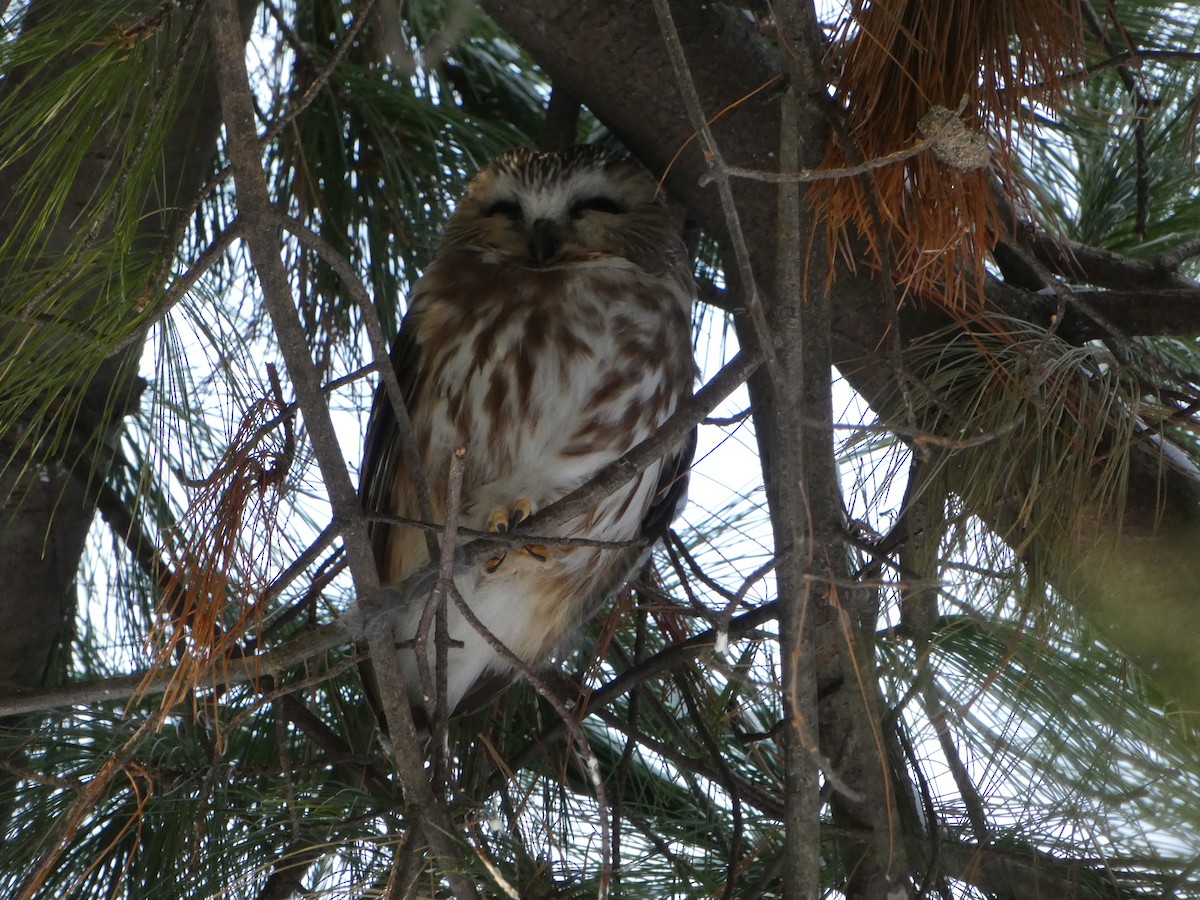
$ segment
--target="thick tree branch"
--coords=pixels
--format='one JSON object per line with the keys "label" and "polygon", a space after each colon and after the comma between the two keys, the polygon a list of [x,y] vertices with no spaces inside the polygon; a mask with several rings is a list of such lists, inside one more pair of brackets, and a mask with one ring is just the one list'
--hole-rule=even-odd
{"label": "thick tree branch", "polygon": [[[1124,333],[1133,336],[1193,336],[1200,333],[1200,286],[1188,288],[1140,288],[1099,291],[1074,291],[1075,296],[1100,313]],[[1079,324],[1080,334],[1087,338],[1096,338],[1102,336],[1099,330],[1082,321]]]}
{"label": "thick tree branch", "polygon": [[[1099,533],[1050,573],[1058,587],[1120,647],[1191,708],[1200,708],[1200,680],[1191,648],[1200,642],[1200,623],[1191,586],[1200,582],[1200,489],[1184,475],[1163,466],[1157,449],[1144,444],[1131,449],[1132,478],[1121,517],[1100,515]],[[674,81],[651,9],[635,0],[484,0],[483,7],[527,49],[550,75],[579,98],[651,167],[666,173],[666,186],[698,223],[724,241],[728,236],[719,200],[702,184],[710,165],[694,144],[686,146],[694,131]],[[727,6],[679,1],[675,20],[701,101],[707,110],[731,109],[711,126],[727,165],[764,172],[778,169],[779,111],[776,92],[761,89],[779,78],[776,58],[752,23]],[[833,359],[844,378],[877,410],[904,409],[895,399],[901,392],[904,348],[949,324],[909,303],[898,312],[889,303],[890,291],[865,273],[840,268],[829,288]],[[1029,241],[1044,266],[1070,280],[1123,291],[1156,288],[1195,289],[1195,284],[1174,272],[1033,232]],[[777,233],[773,186],[741,179],[733,187],[758,284],[775,284],[773,249]],[[805,125],[805,135],[820,133],[818,122]],[[819,265],[818,254],[808,255],[808,264]],[[984,444],[975,453],[991,452]]]}
{"label": "thick tree branch", "polygon": [[1076,283],[1092,284],[1111,289],[1126,290],[1145,290],[1155,288],[1168,288],[1193,289],[1197,287],[1194,281],[1178,273],[1175,268],[1181,260],[1172,264],[1174,258],[1167,256],[1164,264],[1133,259],[1114,252],[1064,239],[1056,238],[1037,228],[1025,224],[1022,234],[1040,261],[1056,274]]}

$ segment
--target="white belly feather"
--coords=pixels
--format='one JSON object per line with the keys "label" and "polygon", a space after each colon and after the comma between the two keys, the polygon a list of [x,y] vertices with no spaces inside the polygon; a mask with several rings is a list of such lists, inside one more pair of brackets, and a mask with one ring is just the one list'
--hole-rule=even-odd
{"label": "white belly feather", "polygon": [[[446,467],[437,464],[458,446],[467,445],[462,525],[482,531],[494,509],[509,510],[517,500],[529,500],[535,512],[587,481],[597,470],[652,434],[674,408],[689,385],[663,385],[672,378],[662,365],[631,361],[631,348],[652,360],[665,354],[664,315],[648,307],[645,295],[620,292],[621,280],[634,274],[617,271],[572,277],[559,310],[547,310],[544,304],[512,304],[493,315],[481,314],[461,339],[487,351],[481,355],[461,352],[441,369],[445,373],[436,391],[448,401],[420,411],[413,424],[427,452],[431,477],[442,477]],[[459,592],[481,623],[525,664],[537,664],[553,652],[564,634],[573,634],[637,559],[636,553],[557,546],[546,563],[520,551],[510,551],[498,571],[488,574],[481,565],[456,577]],[[604,541],[635,541],[641,537],[641,523],[659,481],[660,461],[604,499],[598,507],[552,530],[553,536],[581,536]],[[467,623],[452,601],[448,601],[449,635],[463,646],[449,649],[447,708],[453,710],[483,674],[509,669],[480,633]],[[575,342],[547,340],[538,346],[537,363],[523,382],[514,363],[534,332],[555,326],[534,317],[569,314],[595,326],[578,329]],[[419,705],[421,692],[414,650],[401,653],[411,700]],[[402,642],[415,634],[422,610],[414,608],[400,622],[397,636]],[[680,295],[678,305],[685,311],[691,299]],[[596,277],[604,277],[604,290],[596,290]],[[481,309],[488,310],[487,299],[478,298]],[[656,303],[672,302],[659,294]]]}

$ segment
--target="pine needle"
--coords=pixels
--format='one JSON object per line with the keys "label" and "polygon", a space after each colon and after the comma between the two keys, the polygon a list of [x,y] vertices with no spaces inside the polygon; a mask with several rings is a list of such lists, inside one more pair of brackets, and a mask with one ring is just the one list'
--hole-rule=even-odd
{"label": "pine needle", "polygon": [[211,475],[199,485],[200,490],[164,549],[173,563],[150,640],[158,646],[148,678],[175,667],[170,688],[163,695],[164,710],[182,701],[208,674],[214,677],[240,655],[239,642],[252,627],[260,626],[264,604],[257,601],[270,580],[262,573],[262,561],[270,553],[287,474],[296,450],[290,414],[287,410],[272,366],[273,395],[258,399],[244,415],[230,446]]}
{"label": "pine needle", "polygon": [[947,111],[959,109],[968,144],[982,144],[987,134],[995,165],[990,170],[943,152],[921,153],[853,177],[817,183],[810,197],[826,218],[830,246],[847,252],[851,244],[864,244],[869,264],[876,269],[888,268],[903,290],[950,309],[961,309],[982,292],[985,256],[1008,228],[995,193],[997,175],[1008,191],[1016,188],[1009,155],[1015,129],[1029,129],[1028,102],[1051,101],[1061,93],[1063,72],[1075,69],[1083,51],[1081,16],[1076,2],[962,0],[952,3],[929,3],[922,0],[856,0],[837,44],[846,50],[837,95],[846,108],[845,122],[832,141],[822,168],[843,168],[906,151],[928,136],[932,113],[945,123]]}

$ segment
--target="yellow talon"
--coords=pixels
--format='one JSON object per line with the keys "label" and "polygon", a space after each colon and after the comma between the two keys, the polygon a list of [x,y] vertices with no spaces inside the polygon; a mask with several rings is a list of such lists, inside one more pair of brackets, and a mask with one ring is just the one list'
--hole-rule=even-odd
{"label": "yellow talon", "polygon": [[[529,500],[523,498],[515,501],[510,510],[500,508],[494,509],[488,517],[486,525],[487,531],[499,534],[508,534],[532,514],[532,506]],[[506,559],[507,549],[485,561],[484,566],[486,572],[490,574],[496,572]],[[540,561],[545,562],[549,556],[545,547],[536,546],[523,548]]]}

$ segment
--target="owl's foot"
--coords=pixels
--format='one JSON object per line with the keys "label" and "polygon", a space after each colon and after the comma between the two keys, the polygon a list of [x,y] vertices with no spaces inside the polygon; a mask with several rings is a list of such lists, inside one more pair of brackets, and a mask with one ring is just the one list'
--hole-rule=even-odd
{"label": "owl's foot", "polygon": [[[487,531],[502,534],[508,534],[532,514],[532,506],[529,500],[523,498],[515,501],[511,509],[496,508],[489,516],[487,522]],[[539,562],[546,563],[550,557],[550,550],[542,544],[531,544],[519,548],[521,552],[525,552]],[[506,559],[508,551],[504,550],[485,561],[484,566],[487,573],[493,573],[499,569]]]}

